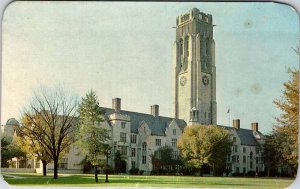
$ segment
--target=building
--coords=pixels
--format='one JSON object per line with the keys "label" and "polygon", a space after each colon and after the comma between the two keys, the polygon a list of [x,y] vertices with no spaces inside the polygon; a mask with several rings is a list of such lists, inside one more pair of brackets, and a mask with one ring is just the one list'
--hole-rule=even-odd
{"label": "building", "polygon": [[[110,130],[112,140],[109,142],[112,148],[112,152],[108,160],[110,165],[114,167],[114,158],[117,151],[121,153],[122,158],[125,162],[124,169],[127,173],[131,168],[137,168],[144,171],[145,174],[149,174],[153,168],[151,157],[157,149],[163,146],[170,146],[174,151],[173,158],[177,160],[179,153],[176,144],[183,131],[186,126],[194,124],[217,124],[216,80],[215,51],[215,43],[213,37],[213,26],[212,15],[203,13],[195,8],[185,14],[177,17],[176,22],[176,37],[173,50],[174,58],[174,63],[173,74],[175,90],[174,91],[174,118],[170,117],[164,117],[159,115],[159,105],[151,105],[149,114],[123,110],[121,108],[121,99],[117,98],[113,99],[111,108],[102,107],[105,111],[104,120],[99,126]],[[231,155],[227,156],[227,163],[228,169],[232,170],[231,173],[246,173],[250,171],[259,172],[264,170],[261,145],[264,143],[264,136],[258,130],[258,123],[253,123],[250,129],[244,129],[240,127],[240,120],[233,120],[233,127],[224,126],[218,125],[227,129],[231,133],[234,144]],[[60,160],[59,167],[61,172],[82,172],[83,167],[81,163],[85,155],[76,155],[80,150],[74,147]],[[47,168],[50,170],[54,167],[50,163]]]}
{"label": "building", "polygon": [[174,59],[174,67],[175,89],[174,93],[175,105],[175,118],[183,119],[188,123],[190,122],[204,124],[217,124],[216,81],[215,50],[215,43],[213,37],[213,24],[211,15],[200,12],[198,9],[194,8],[185,14],[177,17],[176,22],[176,38],[173,49]]}

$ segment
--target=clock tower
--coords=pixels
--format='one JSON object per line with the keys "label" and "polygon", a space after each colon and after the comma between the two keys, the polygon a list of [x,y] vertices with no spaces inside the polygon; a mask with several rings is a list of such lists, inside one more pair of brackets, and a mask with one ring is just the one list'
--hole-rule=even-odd
{"label": "clock tower", "polygon": [[174,75],[173,73],[175,88],[175,118],[183,119],[188,123],[212,124],[216,124],[217,120],[216,86],[215,48],[215,45],[213,37],[213,31],[212,16],[199,11],[198,9],[194,8],[185,14],[177,17],[176,22],[176,40],[174,43],[173,51],[174,57]]}

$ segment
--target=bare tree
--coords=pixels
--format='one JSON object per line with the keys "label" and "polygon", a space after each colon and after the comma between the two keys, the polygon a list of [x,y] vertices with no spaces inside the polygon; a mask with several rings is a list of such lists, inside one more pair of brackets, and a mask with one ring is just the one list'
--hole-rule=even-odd
{"label": "bare tree", "polygon": [[52,89],[41,89],[37,92],[35,92],[29,105],[25,108],[22,116],[22,120],[26,120],[27,124],[23,124],[24,129],[28,131],[22,133],[28,133],[26,137],[32,138],[32,141],[37,141],[46,154],[48,154],[53,161],[54,165],[54,173],[53,178],[56,179],[58,178],[58,161],[61,154],[69,150],[71,144],[73,144],[75,139],[74,134],[75,130],[78,102],[78,98],[69,94],[65,92],[61,89],[56,90]]}

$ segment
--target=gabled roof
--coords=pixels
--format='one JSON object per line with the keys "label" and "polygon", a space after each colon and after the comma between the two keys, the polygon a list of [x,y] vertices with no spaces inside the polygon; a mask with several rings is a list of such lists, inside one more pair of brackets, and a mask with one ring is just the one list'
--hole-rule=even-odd
{"label": "gabled roof", "polygon": [[177,119],[168,117],[158,116],[154,116],[150,114],[141,113],[128,111],[124,110],[120,110],[116,113],[115,109],[109,108],[101,107],[105,112],[105,117],[107,117],[112,114],[117,113],[129,116],[131,121],[131,132],[136,133],[138,133],[138,129],[140,125],[143,121],[148,125],[151,131],[152,135],[165,136],[165,131],[166,129],[172,121],[172,120],[176,120],[175,121],[179,127],[183,130],[186,125],[187,125],[185,121],[181,119]]}
{"label": "gabled roof", "polygon": [[[232,127],[227,126],[217,125],[224,128],[227,130],[232,130],[230,131],[234,130],[237,134],[240,139],[241,143],[241,145],[254,146],[258,146],[259,144],[255,138],[254,134],[253,133],[254,131],[250,129],[243,129],[245,128],[236,129]],[[260,132],[258,131],[257,133],[263,138],[264,135]]]}

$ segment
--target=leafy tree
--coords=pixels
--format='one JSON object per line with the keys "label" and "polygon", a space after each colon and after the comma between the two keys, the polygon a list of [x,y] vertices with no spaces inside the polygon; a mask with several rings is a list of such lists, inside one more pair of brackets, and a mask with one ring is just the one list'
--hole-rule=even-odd
{"label": "leafy tree", "polygon": [[176,168],[176,166],[182,166],[182,162],[178,159],[173,159],[173,157],[172,157],[174,152],[173,148],[172,148],[168,146],[164,146],[159,148],[154,152],[154,154],[152,157],[152,161],[154,172],[156,171],[160,171],[160,173],[164,173],[167,172],[169,173],[178,171]]}
{"label": "leafy tree", "polygon": [[280,144],[280,141],[273,134],[266,136],[266,140],[263,146],[264,152],[263,151],[263,156],[266,168],[267,168],[267,176],[276,176],[277,172],[278,169],[283,162],[280,154],[277,150]]}
{"label": "leafy tree", "polygon": [[9,166],[8,161],[15,157],[18,158],[22,158],[20,157],[26,158],[26,154],[20,149],[15,144],[12,140],[5,137],[1,138],[1,167],[7,167]]}
{"label": "leafy tree", "polygon": [[231,153],[231,148],[232,142],[230,138],[231,134],[223,128],[211,125],[206,126],[200,125],[193,125],[185,128],[184,132],[178,141],[177,145],[180,151],[180,154],[185,163],[189,166],[200,169],[206,164],[210,166],[213,170],[213,175],[220,175],[225,171],[226,167],[225,160],[227,155]]}
{"label": "leafy tree", "polygon": [[289,70],[290,76],[291,74],[291,79],[283,84],[284,88],[283,95],[280,99],[276,99],[273,101],[277,108],[278,108],[283,112],[280,116],[275,118],[276,120],[276,124],[274,130],[274,134],[275,140],[280,140],[281,142],[280,146],[277,146],[277,150],[281,155],[284,160],[295,169],[297,168],[298,164],[298,132],[299,100],[299,70]]}
{"label": "leafy tree", "polygon": [[39,141],[33,139],[35,139],[35,136],[27,137],[31,135],[31,133],[28,129],[24,129],[29,127],[32,125],[27,125],[31,123],[30,122],[29,119],[25,119],[28,117],[23,117],[22,123],[25,124],[27,124],[25,127],[20,127],[19,131],[18,129],[18,134],[16,138],[16,145],[30,157],[30,158],[40,160],[42,161],[43,172],[43,176],[45,176],[47,175],[47,171],[46,167],[49,162],[51,162],[51,160],[50,156],[47,152],[47,149],[44,149],[42,144],[39,143]]}
{"label": "leafy tree", "polygon": [[119,150],[118,149],[114,155],[114,156],[115,172],[118,173],[125,173],[126,171],[126,161],[122,159],[122,158],[121,154]]}
{"label": "leafy tree", "polygon": [[109,133],[107,129],[101,128],[98,124],[103,121],[102,117],[104,112],[102,110],[99,105],[99,103],[95,92],[91,90],[86,95],[82,100],[79,106],[79,117],[78,144],[82,151],[87,154],[87,160],[94,166],[95,170],[95,182],[98,182],[98,166],[104,164],[104,157],[110,148],[108,142],[109,138]]}
{"label": "leafy tree", "polygon": [[76,123],[77,111],[78,103],[77,98],[66,93],[61,89],[57,90],[49,89],[45,88],[38,91],[34,94],[31,101],[28,106],[24,108],[24,111],[22,115],[23,136],[27,138],[32,142],[38,142],[34,144],[36,144],[42,149],[41,153],[44,153],[50,156],[53,161],[54,167],[54,173],[53,178],[56,179],[58,178],[58,162],[62,154],[66,152],[70,149],[70,145],[74,143],[75,139],[74,134]]}

